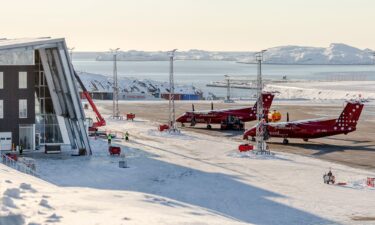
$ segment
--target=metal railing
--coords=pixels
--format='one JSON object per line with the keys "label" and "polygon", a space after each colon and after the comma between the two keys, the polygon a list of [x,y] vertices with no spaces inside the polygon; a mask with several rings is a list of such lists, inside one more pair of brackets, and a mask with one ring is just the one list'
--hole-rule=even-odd
{"label": "metal railing", "polygon": [[1,156],[1,162],[5,165],[12,168],[24,173],[27,174],[37,177],[39,177],[39,175],[37,174],[35,166],[31,166],[26,164],[22,162],[19,162],[15,160],[7,155],[2,153]]}

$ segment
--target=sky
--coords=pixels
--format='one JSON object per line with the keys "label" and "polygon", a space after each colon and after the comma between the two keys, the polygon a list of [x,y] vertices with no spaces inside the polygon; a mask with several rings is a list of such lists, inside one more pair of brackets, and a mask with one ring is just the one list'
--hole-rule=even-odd
{"label": "sky", "polygon": [[196,49],[230,51],[255,51],[271,47],[286,45],[296,45],[326,47],[331,43],[345,43],[362,49],[367,48],[375,49],[375,31],[374,27],[375,15],[375,0],[218,0],[63,0],[0,0],[0,38],[39,37],[43,36],[62,37],[66,38],[68,46],[75,47],[76,51],[105,51],[109,49],[118,47],[124,50],[167,50],[177,48],[181,50]]}

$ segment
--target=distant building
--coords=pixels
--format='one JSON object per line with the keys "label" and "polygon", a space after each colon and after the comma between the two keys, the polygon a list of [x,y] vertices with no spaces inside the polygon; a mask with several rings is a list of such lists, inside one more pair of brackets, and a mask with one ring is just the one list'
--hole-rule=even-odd
{"label": "distant building", "polygon": [[8,150],[12,144],[15,146],[19,145],[26,149],[33,150],[41,147],[58,150],[62,145],[91,152],[85,124],[85,118],[71,64],[65,41],[65,39],[37,38],[35,39],[19,39],[15,40],[1,39],[0,44],[0,150]]}

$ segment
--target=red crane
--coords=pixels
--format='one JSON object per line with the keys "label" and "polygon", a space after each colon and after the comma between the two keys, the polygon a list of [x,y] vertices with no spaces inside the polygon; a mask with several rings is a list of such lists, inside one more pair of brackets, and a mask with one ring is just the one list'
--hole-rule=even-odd
{"label": "red crane", "polygon": [[92,120],[92,125],[90,124],[89,128],[89,132],[96,132],[98,131],[98,127],[101,127],[106,125],[106,122],[98,110],[91,97],[89,93],[85,87],[83,83],[76,72],[74,70],[74,74],[82,90],[83,94],[88,101],[91,107],[95,113],[96,115],[97,122],[93,122]]}

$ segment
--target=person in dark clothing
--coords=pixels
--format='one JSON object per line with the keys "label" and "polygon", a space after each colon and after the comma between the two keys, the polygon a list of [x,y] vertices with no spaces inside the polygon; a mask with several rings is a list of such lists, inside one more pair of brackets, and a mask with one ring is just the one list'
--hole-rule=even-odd
{"label": "person in dark clothing", "polygon": [[125,140],[128,141],[129,141],[129,135],[128,131],[126,131],[125,136]]}
{"label": "person in dark clothing", "polygon": [[323,176],[324,182],[324,183],[328,184],[330,183],[334,184],[335,182],[335,177],[332,172],[330,168],[329,171],[329,172]]}
{"label": "person in dark clothing", "polygon": [[109,133],[107,137],[108,141],[109,146],[111,143],[112,135],[110,134]]}
{"label": "person in dark clothing", "polygon": [[330,169],[329,172],[326,174],[330,177],[332,177],[333,174],[332,173]]}

